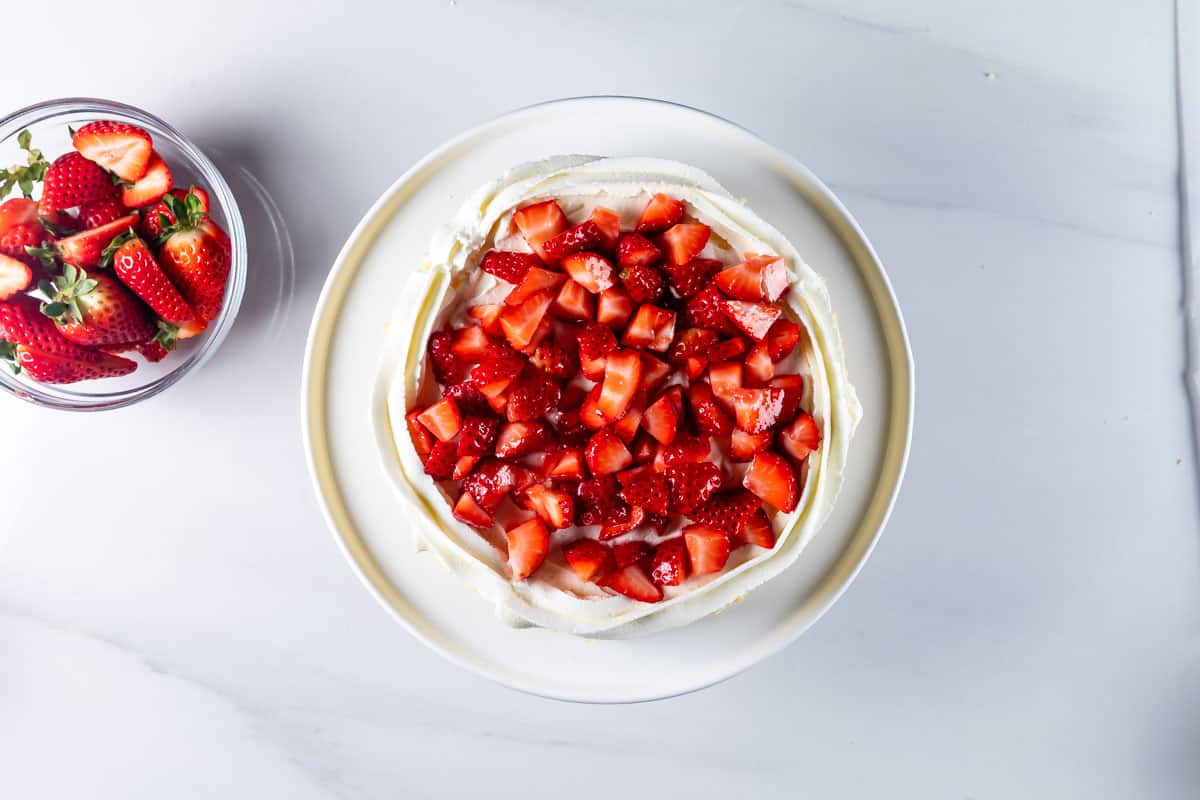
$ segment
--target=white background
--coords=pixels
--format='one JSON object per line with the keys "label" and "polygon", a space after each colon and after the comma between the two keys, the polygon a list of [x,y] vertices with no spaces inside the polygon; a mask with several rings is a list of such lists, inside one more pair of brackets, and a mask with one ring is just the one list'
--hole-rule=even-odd
{"label": "white background", "polygon": [[[166,118],[208,150],[229,176],[249,168],[281,206],[296,248],[295,275],[279,267],[250,194],[242,195],[254,239],[248,296],[228,342],[204,371],[148,404],[103,416],[54,414],[0,397],[0,798],[382,798],[457,795],[656,797],[663,796],[1189,798],[1200,792],[1200,562],[1195,468],[1184,399],[1173,18],[1170,0],[969,2],[557,3],[454,3],[27,3],[7,10],[4,110],[54,96],[93,95],[128,101]],[[299,371],[307,321],[328,267],[356,220],[399,173],[444,139],[506,110],[555,97],[606,93],[644,95],[690,104],[739,122],[798,157],[831,185],[861,222],[888,267],[909,326],[917,368],[917,423],[909,473],[889,528],[855,586],[816,627],[781,655],[720,686],[676,700],[631,707],[582,707],[518,695],[445,663],[398,628],[360,586],[324,528],[305,473],[298,424]]]}

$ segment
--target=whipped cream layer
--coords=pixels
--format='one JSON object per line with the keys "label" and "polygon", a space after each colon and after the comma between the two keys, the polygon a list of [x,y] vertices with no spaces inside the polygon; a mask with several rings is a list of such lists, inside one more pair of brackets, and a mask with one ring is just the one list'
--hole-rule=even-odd
{"label": "whipped cream layer", "polygon": [[[434,235],[427,260],[411,274],[389,327],[387,352],[380,380],[386,383],[390,439],[382,450],[399,465],[397,488],[418,513],[412,523],[417,549],[433,551],[444,565],[493,604],[499,617],[515,627],[532,625],[580,635],[630,636],[683,625],[726,607],[793,564],[828,516],[842,483],[849,443],[862,411],[847,374],[842,345],[824,281],[805,263],[793,246],[776,230],[732,196],[705,172],[680,163],[660,159],[559,156],[518,166],[472,195],[448,227]],[[822,443],[800,472],[803,488],[797,510],[785,515],[766,508],[778,540],[770,551],[751,545],[735,549],[721,574],[689,577],[680,587],[665,587],[663,602],[641,603],[579,580],[563,559],[559,546],[599,528],[572,528],[552,532],[550,556],[529,581],[511,582],[504,548],[503,515],[494,531],[485,534],[457,520],[452,513],[453,499],[426,473],[408,434],[404,416],[410,409],[436,401],[440,392],[426,360],[426,344],[433,331],[468,324],[466,309],[479,303],[499,303],[513,287],[476,267],[488,249],[530,250],[511,222],[514,210],[539,200],[557,199],[572,225],[586,219],[597,205],[617,211],[623,229],[632,229],[651,194],[662,192],[686,202],[688,216],[711,227],[713,235],[701,256],[736,264],[746,252],[782,255],[788,268],[790,288],[779,302],[805,333],[795,352],[778,368],[780,373],[802,373],[806,384],[802,403],[821,427]],[[747,465],[728,463],[714,445],[712,458],[739,483]],[[652,543],[679,532],[679,522],[663,536],[637,533]]]}

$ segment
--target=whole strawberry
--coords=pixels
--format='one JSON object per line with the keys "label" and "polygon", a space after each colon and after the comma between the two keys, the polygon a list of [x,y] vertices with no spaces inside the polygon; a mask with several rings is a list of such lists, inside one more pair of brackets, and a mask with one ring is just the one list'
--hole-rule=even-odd
{"label": "whole strawberry", "polygon": [[223,302],[231,261],[231,247],[228,235],[209,218],[198,195],[190,192],[185,201],[168,194],[163,199],[176,221],[164,229],[158,256],[163,270],[195,310],[202,321],[210,321],[219,315]]}
{"label": "whole strawberry", "polygon": [[105,259],[111,263],[114,274],[164,321],[178,325],[189,322],[197,315],[159,266],[145,241],[130,232],[115,238],[105,252]]}
{"label": "whole strawberry", "polygon": [[81,230],[89,230],[106,225],[125,216],[129,213],[116,197],[108,197],[84,204],[80,207],[78,215],[78,225]]}
{"label": "whole strawberry", "polygon": [[136,363],[124,358],[83,347],[68,340],[60,334],[53,323],[41,313],[38,300],[22,295],[0,303],[0,360],[7,361],[15,372],[25,370],[30,377],[41,382],[59,384],[128,374],[136,368]]}
{"label": "whole strawberry", "polygon": [[89,346],[117,345],[147,341],[155,335],[156,329],[144,306],[116,280],[101,272],[91,274],[68,263],[63,269],[63,274],[50,281],[44,280],[39,283],[39,288],[49,299],[41,311],[53,320],[62,336],[78,344]]}
{"label": "whole strawberry", "polygon": [[40,267],[41,261],[37,255],[29,252],[29,248],[36,249],[40,247],[46,234],[41,225],[35,222],[15,225],[0,233],[0,253],[23,263],[33,268]]}
{"label": "whole strawberry", "polygon": [[105,170],[79,153],[72,150],[57,159],[46,169],[39,208],[41,213],[46,214],[79,206],[115,195],[117,188]]}

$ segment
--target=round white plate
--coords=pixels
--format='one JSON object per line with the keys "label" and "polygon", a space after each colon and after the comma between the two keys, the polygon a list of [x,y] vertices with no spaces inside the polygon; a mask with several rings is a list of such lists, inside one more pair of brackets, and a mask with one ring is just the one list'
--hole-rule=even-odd
{"label": "round white plate", "polygon": [[[415,636],[451,660],[508,686],[548,697],[590,702],[627,702],[661,698],[708,686],[751,666],[794,640],[828,609],[857,573],[882,529],[899,487],[909,447],[913,400],[912,362],[901,316],[883,268],[853,218],[823,184],[796,161],[740,127],[694,109],[645,99],[602,97],[558,101],[510,113],[447,142],[408,171],[371,208],[342,248],[317,305],[308,340],[302,392],[304,440],[319,501],[341,548],[370,591]],[[374,426],[387,424],[383,398],[374,394],[385,325],[402,284],[401,273],[420,264],[435,228],[450,219],[470,192],[519,163],[561,153],[660,157],[690,163],[706,171],[786,235],[828,283],[845,342],[850,373],[864,407],[864,419],[852,443],[846,482],[833,515],[791,568],[729,609],[681,629],[630,640],[592,640],[536,629],[509,629],[494,616],[490,607],[471,589],[443,568],[432,553],[415,553],[409,529],[415,514],[393,489],[381,458]]]}

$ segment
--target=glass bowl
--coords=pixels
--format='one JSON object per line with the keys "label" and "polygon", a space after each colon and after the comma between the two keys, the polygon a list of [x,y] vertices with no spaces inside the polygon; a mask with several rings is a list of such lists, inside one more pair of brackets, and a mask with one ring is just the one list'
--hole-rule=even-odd
{"label": "glass bowl", "polygon": [[[190,141],[166,122],[140,109],[109,100],[86,98],[67,98],[38,103],[0,119],[0,166],[26,162],[17,142],[19,132],[29,130],[33,147],[42,151],[48,162],[72,148],[68,128],[77,128],[90,121],[105,119],[128,122],[145,128],[152,135],[155,149],[170,166],[175,187],[202,186],[210,195],[209,217],[228,233],[232,247],[230,272],[221,313],[200,335],[178,342],[174,350],[158,363],[148,362],[136,353],[124,354],[138,363],[137,369],[125,376],[60,385],[42,384],[0,365],[0,389],[38,405],[71,411],[91,411],[120,408],[157,395],[209,360],[225,338],[236,317],[246,284],[247,250],[243,220],[230,187],[212,162]],[[18,189],[7,197],[20,196]]]}

